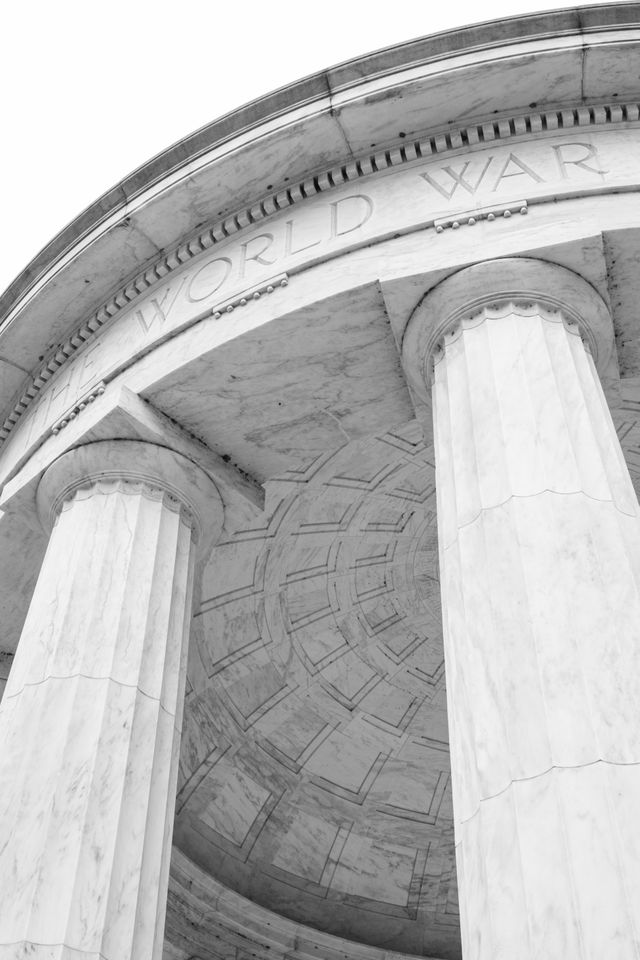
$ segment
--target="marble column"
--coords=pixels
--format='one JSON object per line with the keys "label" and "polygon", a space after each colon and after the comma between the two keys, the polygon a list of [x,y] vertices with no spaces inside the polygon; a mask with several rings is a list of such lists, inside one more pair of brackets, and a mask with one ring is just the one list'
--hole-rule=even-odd
{"label": "marble column", "polygon": [[217,490],[207,475],[187,459],[155,445],[130,441],[92,443],[65,454],[47,470],[37,492],[42,521],[54,526],[0,709],[0,959],[29,957],[35,960],[161,960],[194,566],[198,546],[208,545],[221,528],[222,510]]}
{"label": "marble column", "polygon": [[594,363],[608,321],[604,305],[591,286],[562,268],[524,259],[488,262],[462,271],[436,288],[414,318],[405,346],[409,366],[432,384],[441,584],[462,935],[464,960],[637,960],[640,956],[640,524],[638,504]]}

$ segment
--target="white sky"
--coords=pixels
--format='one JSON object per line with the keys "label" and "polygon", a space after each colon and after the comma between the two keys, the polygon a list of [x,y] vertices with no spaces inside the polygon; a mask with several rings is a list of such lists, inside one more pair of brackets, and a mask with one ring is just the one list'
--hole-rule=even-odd
{"label": "white sky", "polygon": [[[29,260],[69,221],[118,180],[175,141],[243,103],[318,70],[372,50],[445,29],[536,10],[536,0],[487,0],[482,4],[468,0],[262,0],[83,0],[5,0],[2,16],[2,51],[0,55],[0,113],[3,147],[0,153],[0,180],[3,190],[0,242],[0,290],[4,289]],[[538,0],[543,9],[559,9],[568,3]]]}

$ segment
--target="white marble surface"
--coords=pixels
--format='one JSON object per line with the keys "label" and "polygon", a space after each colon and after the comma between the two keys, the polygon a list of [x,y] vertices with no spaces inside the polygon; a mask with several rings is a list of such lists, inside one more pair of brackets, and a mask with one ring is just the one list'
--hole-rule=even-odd
{"label": "white marble surface", "polygon": [[[542,139],[534,135],[517,143],[477,143],[467,156],[417,158],[401,166],[334,188],[329,196],[310,196],[296,208],[272,213],[266,224],[227,239],[201,252],[138,297],[66,361],[63,368],[42,389],[20,419],[21,440],[10,441],[12,448],[30,446],[43,430],[62,416],[78,397],[102,380],[110,380],[137,357],[196,323],[204,323],[219,348],[242,335],[244,324],[251,330],[265,323],[266,284],[276,284],[275,302],[285,297],[276,278],[286,273],[290,277],[319,264],[393,236],[434,227],[435,219],[458,215],[462,223],[486,206],[515,204],[515,221],[520,220],[518,200],[534,203],[634,189],[640,160],[640,132],[635,129],[595,129],[587,131],[560,130]],[[227,315],[226,304],[245,295],[248,307]],[[262,289],[261,302],[253,303],[254,288]],[[180,360],[180,349],[173,347],[173,363]]]}
{"label": "white marble surface", "polygon": [[[82,433],[89,407],[55,437],[50,434],[51,425],[97,377],[120,371],[110,386],[125,386],[151,400],[162,411],[260,481],[287,468],[295,450],[304,458],[333,448],[348,437],[378,432],[414,416],[406,393],[391,334],[400,342],[409,316],[423,294],[446,275],[476,259],[479,251],[488,256],[541,256],[578,271],[606,297],[608,276],[599,230],[626,229],[638,220],[630,194],[565,200],[560,218],[556,204],[540,204],[525,215],[439,234],[432,230],[410,233],[330,259],[295,275],[288,286],[217,319],[210,317],[160,345],[123,370],[131,362],[138,323],[121,328],[118,321],[67,363],[28,411],[3,446],[0,479],[8,478],[28,459],[57,457],[70,430]],[[287,369],[281,370],[281,352],[293,352]],[[394,230],[398,221],[388,216],[383,230]],[[319,354],[316,345],[326,328],[327,334]],[[263,343],[277,345],[277,350],[262,351]],[[125,341],[114,333],[125,331]],[[149,332],[159,331],[157,321]],[[261,402],[254,402],[258,388]]]}
{"label": "white marble surface", "polygon": [[31,274],[41,276],[39,296],[19,298],[14,313],[22,313],[19,331],[12,322],[0,354],[31,370],[32,359],[44,352],[39,345],[58,343],[79,314],[89,312],[114,291],[114,284],[132,278],[132,259],[146,268],[153,256],[190,237],[201,224],[237,213],[246,224],[245,205],[255,210],[270,194],[299,193],[299,182],[330,167],[353,164],[353,158],[407,147],[422,131],[443,141],[450,136],[454,150],[462,144],[454,124],[481,118],[491,122],[486,139],[493,139],[496,115],[516,115],[540,104],[582,105],[586,96],[600,104],[602,98],[636,96],[634,64],[637,53],[637,35],[634,22],[618,11],[615,21],[594,6],[592,15],[573,11],[472,28],[446,37],[403,44],[383,56],[384,68],[377,53],[323,73],[246,108],[190,138],[127,179],[76,223],[77,235],[55,246]]}
{"label": "white marble surface", "polygon": [[640,799],[640,736],[637,720],[640,704],[640,517],[638,505],[595,369],[576,328],[538,302],[522,308],[508,302],[483,306],[444,336],[444,351],[436,356],[433,390],[443,618],[464,960],[596,958],[635,959],[640,955],[637,907],[640,897],[640,827],[632,812]]}
{"label": "white marble surface", "polygon": [[[214,485],[185,460],[182,497],[177,498],[176,477],[160,478],[158,468],[169,451],[155,450],[155,469],[146,469],[152,445],[121,442],[125,456],[116,443],[96,444],[69,453],[45,475],[44,488],[49,500],[66,488],[66,497],[54,527],[0,710],[0,957],[81,958],[157,958],[161,957],[194,567],[193,516],[183,505],[197,501],[208,481],[210,496],[217,497]],[[73,491],[73,474],[82,485]],[[102,458],[102,478],[95,475]]]}
{"label": "white marble surface", "polygon": [[[637,326],[637,258],[630,251],[628,274],[620,268],[620,249],[625,247],[625,236],[612,246],[611,229],[624,236],[630,227],[638,233],[637,134],[633,119],[617,106],[627,94],[632,104],[637,94],[638,33],[620,4],[597,7],[496,24],[456,33],[452,49],[449,38],[428,41],[425,60],[422,41],[336,68],[302,84],[293,99],[287,90],[263,101],[238,116],[224,120],[212,137],[205,131],[153,164],[152,184],[147,174],[132,176],[67,233],[24,277],[9,305],[11,322],[3,325],[1,355],[31,372],[50,348],[67,357],[67,340],[78,324],[92,320],[120,283],[129,285],[115,294],[123,312],[58,373],[4,451],[0,469],[1,478],[12,476],[37,452],[42,468],[61,453],[68,438],[50,436],[50,427],[102,376],[134,389],[217,451],[260,479],[288,470],[292,471],[282,485],[288,491],[305,476],[307,456],[322,459],[343,441],[348,446],[372,433],[378,435],[412,417],[390,335],[370,351],[364,347],[387,322],[399,340],[410,313],[427,290],[450,272],[482,256],[545,256],[576,268],[606,296],[609,288],[614,309],[623,299],[633,335]],[[366,472],[345,473],[336,469],[333,475],[338,489],[323,490],[309,515],[312,531],[299,524],[304,537],[327,535],[332,545],[323,556],[324,543],[318,544],[316,552],[279,540],[286,561],[281,567],[271,552],[264,589],[260,585],[261,567],[246,563],[245,553],[226,579],[226,614],[211,613],[205,646],[213,662],[235,653],[243,639],[251,638],[246,664],[225,664],[233,714],[228,722],[241,744],[234,758],[235,778],[222,784],[224,796],[234,796],[244,787],[243,801],[230,810],[219,810],[219,826],[237,840],[262,795],[249,782],[273,775],[273,802],[280,796],[278,758],[271,768],[256,744],[256,762],[252,761],[253,723],[294,766],[311,760],[309,751],[316,745],[323,762],[314,768],[322,774],[332,759],[337,782],[332,788],[351,789],[347,802],[359,809],[363,830],[380,829],[380,805],[391,820],[394,805],[428,815],[432,805],[426,802],[430,773],[414,779],[392,757],[374,783],[365,777],[361,791],[371,790],[370,806],[366,808],[352,788],[358,785],[357,776],[368,757],[353,706],[362,693],[363,710],[396,730],[378,726],[376,736],[387,738],[390,752],[400,741],[404,684],[410,674],[398,662],[404,654],[407,629],[412,629],[413,594],[378,576],[375,568],[402,579],[400,571],[406,565],[408,582],[412,582],[412,560],[390,555],[395,531],[412,509],[425,512],[426,484],[412,490],[389,488],[387,496],[396,498],[396,509],[375,501],[377,474],[368,464]],[[438,901],[437,932],[446,907],[437,852],[431,845],[429,858],[436,861],[420,881],[418,868],[411,880],[400,857],[397,870],[385,871],[379,857],[381,846],[364,858],[368,869],[360,872],[353,838],[340,848],[344,835],[338,830],[339,843],[327,862],[326,877],[330,878],[333,863],[341,900],[309,895],[334,922],[347,896],[358,911],[357,890],[379,900],[383,886],[389,898],[388,910],[400,910],[400,889],[407,891],[407,907],[414,911],[418,892]],[[273,835],[262,832],[256,860],[291,868],[301,861],[301,875],[313,871],[308,855],[312,830],[305,830],[303,811],[296,805],[295,816],[273,817]],[[531,200],[528,215],[471,226],[438,234],[429,226],[435,213],[466,216],[487,201],[524,198]],[[327,712],[339,711],[339,696],[345,725],[354,725],[346,740],[336,735],[322,753],[322,745],[310,740],[300,755],[310,718],[307,691],[314,685],[328,693]],[[201,312],[216,307],[218,293],[249,292],[252,282],[284,268],[291,272],[290,286],[230,314],[197,322]],[[539,508],[555,531],[557,509],[566,506],[568,520],[558,532],[569,538],[582,536],[593,525],[585,512],[570,513],[577,494],[569,484],[568,492],[540,494]],[[491,491],[503,492],[501,479],[480,491],[478,503],[485,514],[494,510],[498,541],[507,531],[536,523],[524,510],[492,504]],[[280,663],[297,679],[314,671],[323,660],[304,692],[299,713],[277,713],[282,703],[275,688]],[[345,933],[364,929],[369,938],[390,946],[400,927],[384,916],[375,927],[370,900],[362,905],[362,925],[345,926]],[[194,712],[192,741],[206,758],[215,748],[226,749],[200,719],[209,719],[215,706],[205,701]],[[344,652],[344,671],[331,661],[342,630],[347,648],[356,641],[359,651],[386,675],[375,689],[367,688],[369,672],[353,662],[352,648]],[[274,527],[290,521],[295,495],[266,519],[267,529],[245,529],[246,540],[265,539],[265,552],[274,544]],[[248,587],[255,584],[256,610],[261,614],[267,597],[267,614],[255,622],[258,633],[245,633],[245,609],[235,616]],[[366,209],[366,200],[352,202],[354,192],[369,195],[375,208],[370,218],[346,232],[342,216],[349,205]],[[349,535],[341,538],[341,528],[348,527],[351,534],[364,515],[371,519],[366,554],[349,553]],[[245,866],[253,892],[258,889],[253,863],[243,858],[253,840],[250,836],[245,849],[220,855],[218,846],[211,861]],[[369,952],[345,944],[343,949],[310,939],[306,954],[369,956]],[[352,181],[345,185],[337,175],[335,187],[314,198],[313,176],[327,184],[329,166],[338,172],[344,164]],[[540,573],[534,562],[534,574],[543,585],[535,600],[537,612],[543,608],[546,590],[557,604],[553,571]],[[345,506],[340,490],[353,489],[361,483],[363,508],[359,517],[339,510]],[[565,107],[562,130],[529,110],[537,110],[537,103]],[[528,501],[535,495],[526,487],[530,479],[515,456],[504,469],[518,471],[519,495]],[[240,931],[219,954],[242,960],[248,949]],[[25,543],[10,530],[11,537],[0,541],[16,567]],[[344,816],[345,798],[335,793],[321,805],[329,818]],[[2,406],[12,401],[19,384],[14,373],[0,379]],[[410,156],[421,138],[426,150],[416,150],[420,161],[387,170],[386,157]],[[405,621],[396,634],[384,628],[393,615],[386,588],[401,599],[395,613]],[[601,492],[611,478],[598,471],[595,456],[586,490]],[[45,689],[63,681],[33,671],[38,682],[25,687],[20,697]],[[199,941],[185,957],[216,956],[215,946],[198,932]],[[9,578],[7,592],[30,592],[32,581],[20,571]],[[435,676],[442,692],[442,673],[423,673],[410,679],[411,689],[420,693]],[[185,943],[195,936],[189,925],[191,900],[185,896],[180,921]],[[530,602],[527,593],[514,591],[510,623],[518,624],[522,605]],[[32,955],[71,954],[69,946],[31,945]],[[319,566],[326,568],[326,596],[313,585],[300,586],[300,580],[314,580]],[[614,542],[611,512],[618,508],[609,503],[609,515],[592,523]],[[214,248],[194,236],[203,226],[218,231]],[[10,624],[0,596],[0,621],[7,636],[14,637],[15,613]],[[226,273],[224,262],[206,266],[217,254],[229,255],[230,272],[217,290],[215,282]],[[205,658],[201,670],[194,672],[194,688],[201,691],[214,676],[205,676]],[[302,949],[307,933],[295,930],[286,952]],[[492,576],[511,577],[514,560],[503,575],[500,557],[492,557]],[[403,675],[395,694],[388,690],[386,673],[390,670]],[[157,694],[158,676],[152,671],[145,675],[144,690]],[[337,626],[326,630],[322,620],[311,619],[329,608]],[[289,898],[300,909],[301,889],[290,884],[285,879]],[[625,556],[611,547],[606,563],[625,565]],[[625,281],[622,294],[609,284],[618,257],[617,279]],[[264,624],[277,623],[280,615],[286,628],[264,636]],[[316,339],[323,335],[330,347],[321,364]],[[560,465],[552,464],[552,475],[563,477],[567,458],[560,457]],[[138,271],[147,271],[155,288],[133,279]],[[469,540],[464,550],[473,559],[483,547]],[[183,265],[185,272],[165,273],[170,258]],[[573,745],[558,739],[553,748],[568,756]],[[401,438],[398,448],[410,459],[413,455],[412,444]],[[592,132],[604,144],[594,164]],[[549,464],[536,462],[533,478],[537,483]],[[419,821],[409,819],[405,828],[412,842]],[[594,941],[599,954],[615,953],[610,944]],[[420,720],[422,731],[433,735],[432,717]],[[285,662],[287,628],[292,636],[292,656]],[[262,917],[257,921],[268,939],[271,920]],[[29,575],[36,567],[35,553],[30,553],[25,568]],[[627,601],[624,591],[611,602],[614,610]],[[61,650],[64,669],[74,665],[68,651]],[[426,931],[430,926],[419,912],[415,927]],[[358,560],[379,558],[385,552],[385,563],[358,564]],[[360,851],[372,851],[369,836],[358,842]],[[91,670],[107,666],[97,656],[88,662]],[[510,942],[510,957],[520,957],[520,944]],[[276,884],[268,876],[260,891],[272,891]],[[293,336],[309,351],[295,354]],[[435,574],[432,563],[423,577],[432,584]],[[241,762],[248,766],[247,779],[236,774]],[[187,244],[196,259],[189,265],[184,257]],[[127,647],[123,665],[135,672]],[[232,236],[218,224],[223,216],[231,226]],[[274,578],[279,573],[300,575],[290,581]],[[106,564],[102,582],[109,588],[111,575]],[[217,909],[216,894],[206,902],[209,911]],[[433,722],[441,730],[443,711],[439,709]],[[357,175],[355,157],[364,168],[365,180]],[[223,598],[220,586],[209,594],[209,599]],[[253,645],[272,643],[272,649],[255,651]],[[325,790],[327,777],[319,776],[318,791]],[[530,466],[529,449],[524,449],[522,463]],[[367,633],[366,612],[371,613],[371,637]],[[559,556],[557,569],[564,570],[568,560]],[[338,565],[333,560],[339,546],[344,546]],[[282,355],[290,357],[287,371],[281,366]],[[389,835],[381,837],[393,857]],[[249,726],[237,726],[245,711]],[[94,678],[112,685],[117,681],[110,677]],[[412,752],[411,769],[421,769]],[[585,98],[592,98],[596,107],[585,107]],[[586,604],[585,600],[585,621],[594,609]],[[360,618],[348,616],[352,608],[360,611]],[[617,740],[610,735],[605,744],[617,746]],[[209,805],[206,809],[209,821],[216,819]],[[543,754],[532,751],[534,766]],[[473,517],[459,543],[475,524]],[[179,257],[173,248],[182,242],[183,247]],[[362,342],[352,335],[360,326]],[[457,126],[471,120],[468,131]],[[581,427],[573,435],[582,443]],[[611,705],[605,697],[601,714]],[[327,298],[340,294],[340,304]],[[371,542],[389,536],[389,543]],[[602,118],[591,124],[597,110]],[[55,657],[46,658],[44,664],[55,663]],[[440,143],[432,156],[431,143]],[[116,637],[114,651],[122,652]],[[561,505],[553,512],[550,501]],[[615,496],[625,500],[624,489]],[[391,656],[381,648],[388,643]],[[563,151],[573,143],[571,155]],[[623,331],[622,346],[629,342]],[[306,658],[302,669],[299,652]],[[367,172],[377,167],[375,178]],[[638,456],[629,442],[631,456]],[[107,602],[104,611],[114,613]],[[8,565],[1,561],[0,574]],[[251,215],[244,208],[253,204]]]}
{"label": "white marble surface", "polygon": [[6,652],[0,651],[0,703],[2,699],[13,660],[13,655]]}

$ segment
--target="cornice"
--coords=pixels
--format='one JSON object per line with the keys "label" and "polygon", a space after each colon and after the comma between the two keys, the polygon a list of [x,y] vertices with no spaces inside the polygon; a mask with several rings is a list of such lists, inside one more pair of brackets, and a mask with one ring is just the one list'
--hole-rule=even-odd
{"label": "cornice", "polygon": [[236,109],[180,140],[138,168],[95,201],[66,227],[37,255],[0,296],[0,317],[5,316],[11,308],[81,237],[85,236],[155,184],[218,147],[301,109],[317,108],[318,104],[344,94],[372,81],[466,56],[482,58],[482,54],[557,39],[583,38],[586,46],[598,32],[615,36],[640,26],[640,4],[636,2],[615,2],[533,13],[483,22],[434,34],[381,49],[349,60],[287,85]]}
{"label": "cornice", "polygon": [[[0,429],[0,447],[9,436],[21,417],[48,382],[74,355],[123,309],[132,305],[134,301],[195,257],[223,242],[266,221],[270,216],[338,187],[418,161],[455,153],[478,146],[539,138],[562,130],[603,128],[640,123],[640,101],[620,104],[612,103],[566,105],[557,108],[489,119],[462,126],[438,130],[417,139],[398,141],[386,148],[345,162],[310,176],[282,190],[268,194],[249,206],[200,230],[160,257],[124,285],[76,328],[66,340],[52,349],[40,366],[25,382],[17,394]],[[442,233],[444,221],[434,220],[430,227]],[[214,316],[221,308],[217,304],[209,312]],[[246,301],[240,296],[237,303],[243,305]],[[527,205],[524,200],[521,212],[526,212]],[[458,224],[454,218],[451,223],[455,228]],[[510,208],[504,215],[511,216]]]}

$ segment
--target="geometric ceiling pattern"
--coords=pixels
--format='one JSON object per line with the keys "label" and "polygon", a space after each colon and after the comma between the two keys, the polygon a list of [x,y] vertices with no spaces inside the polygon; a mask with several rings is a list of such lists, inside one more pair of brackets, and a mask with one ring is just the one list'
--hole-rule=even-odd
{"label": "geometric ceiling pattern", "polygon": [[423,443],[420,426],[414,421],[379,437],[355,441],[266,483],[267,507],[261,525],[240,531],[216,548],[204,576],[192,634],[182,742],[174,844],[213,877],[262,906],[335,935],[404,952],[459,957],[459,939],[437,553],[433,451]]}
{"label": "geometric ceiling pattern", "polygon": [[[239,530],[217,547],[204,573],[191,639],[174,842],[202,870],[201,881],[172,879],[167,915],[168,956],[175,960],[246,960],[279,955],[275,941],[250,946],[215,905],[225,887],[287,918],[349,940],[393,950],[454,960],[460,956],[438,576],[433,450],[422,442],[420,426],[414,421],[378,437],[355,441],[266,483],[267,506],[258,526]],[[624,377],[611,411],[636,490],[640,492],[640,378]],[[252,904],[240,900],[234,908],[250,925]],[[202,885],[201,906],[185,903],[199,881]],[[6,653],[0,661],[0,684],[9,667],[12,656]],[[182,947],[198,937],[197,953]],[[324,954],[341,950],[337,940]]]}
{"label": "geometric ceiling pattern", "polygon": [[[425,445],[417,421],[377,437],[351,442],[266,483],[266,508],[260,526],[240,530],[217,548],[206,570],[191,639],[174,844],[218,882],[282,916],[349,940],[408,953],[457,959],[460,955],[438,570],[433,449]],[[640,380],[626,377],[612,413],[636,490],[640,489],[640,398]],[[224,921],[216,927],[215,913],[208,917],[207,957],[243,960],[242,948],[231,946]],[[174,897],[169,895],[168,928],[184,933],[184,905],[172,916]]]}

